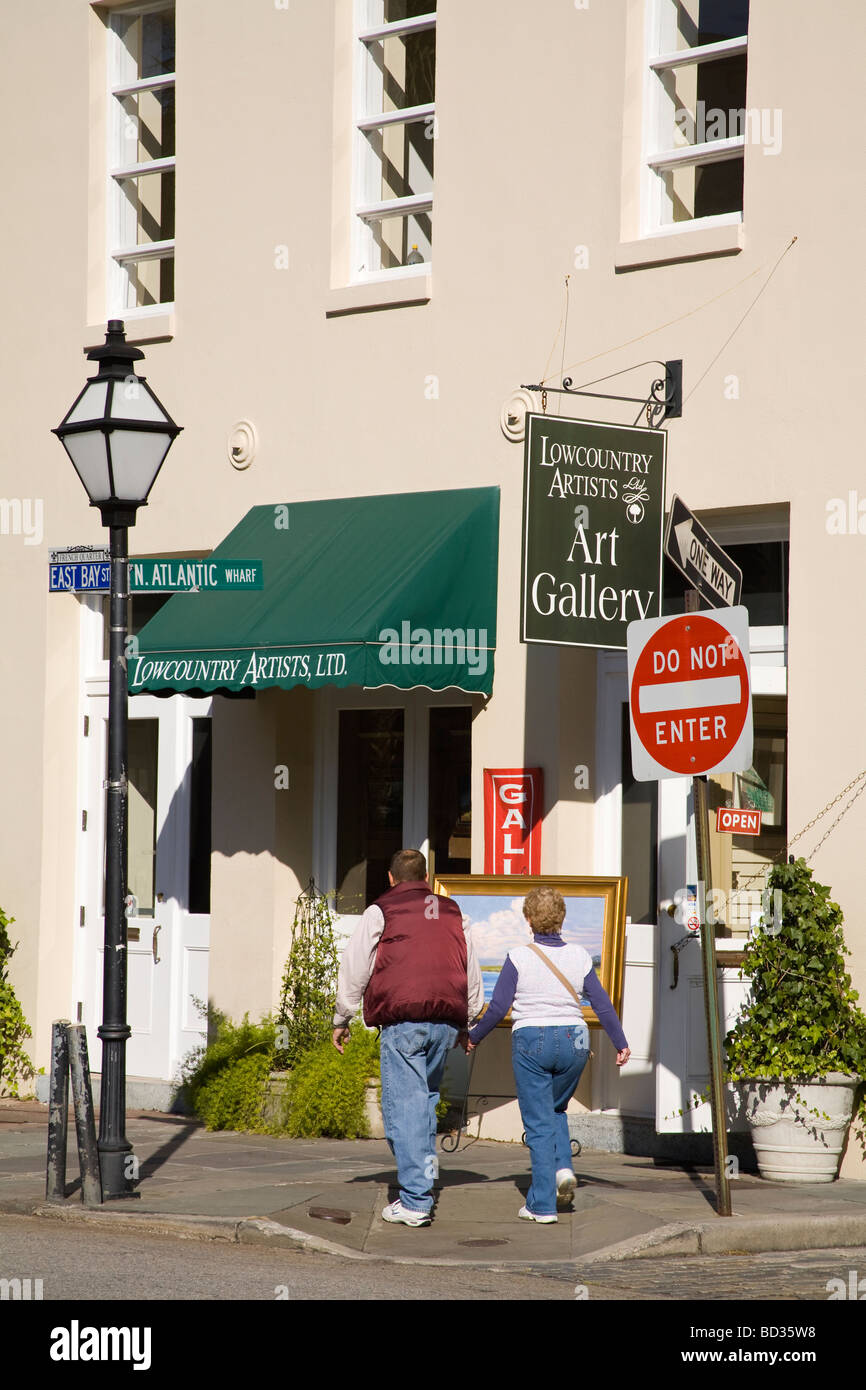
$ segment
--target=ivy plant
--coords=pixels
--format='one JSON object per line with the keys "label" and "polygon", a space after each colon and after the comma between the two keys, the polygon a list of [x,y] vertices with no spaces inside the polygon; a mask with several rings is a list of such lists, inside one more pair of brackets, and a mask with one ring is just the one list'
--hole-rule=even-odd
{"label": "ivy plant", "polygon": [[35,1075],[35,1069],[23,1045],[25,1040],[32,1036],[32,1031],[26,1020],[19,1001],[8,977],[9,962],[18,946],[12,944],[8,929],[15,919],[7,917],[0,908],[0,1091],[4,1090],[14,1097],[18,1097],[20,1085]]}
{"label": "ivy plant", "polygon": [[280,1069],[292,1069],[309,1053],[331,1037],[339,962],[332,916],[327,897],[318,891],[311,879],[308,889],[298,896],[292,931],[292,944],[283,974],[280,1001],[277,1014],[278,1045],[274,1064]]}
{"label": "ivy plant", "polygon": [[[830,889],[816,882],[803,858],[773,868],[768,881],[771,902],[780,891],[782,911],[764,923],[746,946],[741,974],[751,979],[751,995],[725,1041],[728,1075],[733,1082],[767,1078],[800,1081],[820,1080],[832,1071],[866,1078],[866,1021],[846,967],[842,909],[830,899]],[[866,1099],[861,1095],[855,1114],[859,1140],[866,1149]]]}

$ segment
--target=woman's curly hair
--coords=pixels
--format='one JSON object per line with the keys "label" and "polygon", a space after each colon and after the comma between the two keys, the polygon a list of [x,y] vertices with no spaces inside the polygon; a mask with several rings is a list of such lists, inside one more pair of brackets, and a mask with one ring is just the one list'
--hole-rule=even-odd
{"label": "woman's curly hair", "polygon": [[566,915],[566,905],[563,896],[554,888],[547,886],[539,886],[530,890],[524,902],[523,913],[536,933],[546,935],[558,934]]}

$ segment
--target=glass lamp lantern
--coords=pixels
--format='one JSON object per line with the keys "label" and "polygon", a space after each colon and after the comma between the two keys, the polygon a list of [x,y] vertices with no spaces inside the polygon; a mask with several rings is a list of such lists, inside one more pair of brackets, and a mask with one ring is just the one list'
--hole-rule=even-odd
{"label": "glass lamp lantern", "polygon": [[89,351],[87,359],[99,362],[99,374],[90,378],[62,422],[53,432],[58,436],[88,494],[91,505],[100,507],[104,525],[134,525],[136,508],[147,504],[148,495],[168,452],[179,430],[143,377],[134,373],[133,363],[143,358],[143,351],[127,344],[122,321],[112,319],[108,323],[104,346]]}

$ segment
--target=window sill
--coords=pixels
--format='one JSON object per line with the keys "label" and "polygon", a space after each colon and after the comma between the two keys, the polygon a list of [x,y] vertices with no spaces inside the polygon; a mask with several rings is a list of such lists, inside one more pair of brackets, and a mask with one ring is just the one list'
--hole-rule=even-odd
{"label": "window sill", "polygon": [[[118,315],[123,323],[127,342],[136,345],[170,341],[175,335],[175,315],[173,309],[162,309],[153,313],[137,311],[127,311],[126,316]],[[101,345],[104,339],[106,328],[105,324],[87,325],[85,332],[85,351],[96,345]]]}
{"label": "window sill", "polygon": [[699,229],[648,236],[632,242],[620,243],[615,255],[615,270],[619,272],[739,253],[744,247],[744,231],[742,221]]}
{"label": "window sill", "polygon": [[328,318],[350,314],[427,304],[432,296],[432,277],[429,272],[421,275],[413,275],[367,282],[330,290],[327,296],[325,313]]}

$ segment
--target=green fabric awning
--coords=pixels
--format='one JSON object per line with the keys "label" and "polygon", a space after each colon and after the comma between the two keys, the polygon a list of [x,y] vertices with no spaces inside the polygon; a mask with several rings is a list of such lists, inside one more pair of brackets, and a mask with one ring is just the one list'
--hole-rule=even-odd
{"label": "green fabric awning", "polygon": [[176,593],[138,634],[138,652],[128,665],[129,694],[235,692],[273,687],[379,686],[446,688],[491,693],[497,609],[499,491],[498,487],[363,497],[254,507],[214,551],[214,557],[263,561],[263,589]]}

